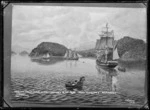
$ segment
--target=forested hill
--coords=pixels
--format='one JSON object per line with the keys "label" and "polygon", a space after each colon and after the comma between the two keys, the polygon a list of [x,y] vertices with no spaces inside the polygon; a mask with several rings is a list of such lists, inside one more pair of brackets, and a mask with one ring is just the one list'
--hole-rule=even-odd
{"label": "forested hill", "polygon": [[48,54],[54,56],[64,56],[67,49],[66,47],[60,44],[51,42],[43,42],[41,43],[37,46],[37,47],[32,50],[29,56],[34,57],[43,56],[41,55]]}

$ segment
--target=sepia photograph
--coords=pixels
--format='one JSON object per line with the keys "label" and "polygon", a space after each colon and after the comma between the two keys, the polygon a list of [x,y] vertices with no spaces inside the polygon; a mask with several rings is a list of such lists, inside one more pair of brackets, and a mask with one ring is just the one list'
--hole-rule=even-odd
{"label": "sepia photograph", "polygon": [[55,5],[12,5],[12,11],[11,58],[11,68],[10,73],[11,77],[11,95],[10,95],[12,103],[22,103],[50,105],[79,106],[127,106],[141,106],[145,104],[145,80],[146,76],[147,40],[147,8],[125,7],[104,7],[93,6]]}

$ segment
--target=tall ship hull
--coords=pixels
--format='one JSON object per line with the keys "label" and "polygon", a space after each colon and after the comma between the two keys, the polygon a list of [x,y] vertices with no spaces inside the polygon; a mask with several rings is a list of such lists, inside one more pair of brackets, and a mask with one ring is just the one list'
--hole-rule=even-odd
{"label": "tall ship hull", "polygon": [[100,39],[97,39],[96,45],[95,49],[97,50],[97,55],[96,64],[101,67],[104,68],[114,68],[118,65],[118,61],[115,59],[119,59],[118,52],[116,46],[117,48],[117,44],[115,40],[114,39],[114,33],[112,29],[112,31],[108,31],[108,24],[106,24],[106,28],[105,26],[106,30],[101,32],[103,33],[100,35]]}
{"label": "tall ship hull", "polygon": [[106,63],[96,60],[96,64],[101,67],[104,68],[115,68],[118,64],[118,62],[116,61],[110,61]]}
{"label": "tall ship hull", "polygon": [[78,60],[80,58],[66,58],[66,60]]}

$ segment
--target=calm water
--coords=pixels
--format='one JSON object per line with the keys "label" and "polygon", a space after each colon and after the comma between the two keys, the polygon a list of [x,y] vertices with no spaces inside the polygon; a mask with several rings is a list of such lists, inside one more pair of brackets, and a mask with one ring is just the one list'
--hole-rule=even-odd
{"label": "calm water", "polygon": [[[125,72],[121,72],[116,69],[112,70],[108,70],[100,68],[96,64],[95,59],[85,58],[81,58],[77,61],[57,61],[53,63],[47,62],[42,63],[40,62],[32,61],[28,56],[24,57],[16,55],[12,56],[11,67],[12,90],[12,101],[16,101],[35,102],[42,103],[61,104],[93,105],[97,105],[114,104],[112,105],[128,104],[143,105],[144,101],[144,92],[145,70],[129,69]],[[85,80],[82,91],[78,91],[70,93],[62,93],[64,92],[68,92],[65,87],[65,83],[76,79],[78,80],[81,76],[85,76]],[[110,92],[114,90],[116,92]]]}

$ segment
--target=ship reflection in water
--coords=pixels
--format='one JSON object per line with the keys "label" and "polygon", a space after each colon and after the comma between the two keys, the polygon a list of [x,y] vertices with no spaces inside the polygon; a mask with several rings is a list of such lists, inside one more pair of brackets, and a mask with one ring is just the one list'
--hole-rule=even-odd
{"label": "ship reflection in water", "polygon": [[31,58],[32,63],[33,62],[37,62],[37,63],[41,64],[45,65],[43,64],[47,65],[51,65],[64,61],[64,59],[62,58],[47,58],[33,59]]}
{"label": "ship reflection in water", "polygon": [[63,62],[65,62],[65,64],[66,68],[70,68],[75,67],[77,66],[77,62],[79,61],[75,60],[68,60],[61,58],[50,58],[46,59],[31,59],[32,62],[35,62],[41,65],[51,65]]}
{"label": "ship reflection in water", "polygon": [[66,67],[66,68],[70,68],[77,67],[77,65],[78,61],[74,60],[75,61],[67,60],[65,61]]}
{"label": "ship reflection in water", "polygon": [[118,73],[117,73],[116,69],[107,68],[103,68],[97,65],[96,64],[96,68],[98,72],[101,76],[101,83],[103,83],[107,82],[108,86],[111,92],[112,91],[117,91],[118,85],[118,81],[117,77]]}

